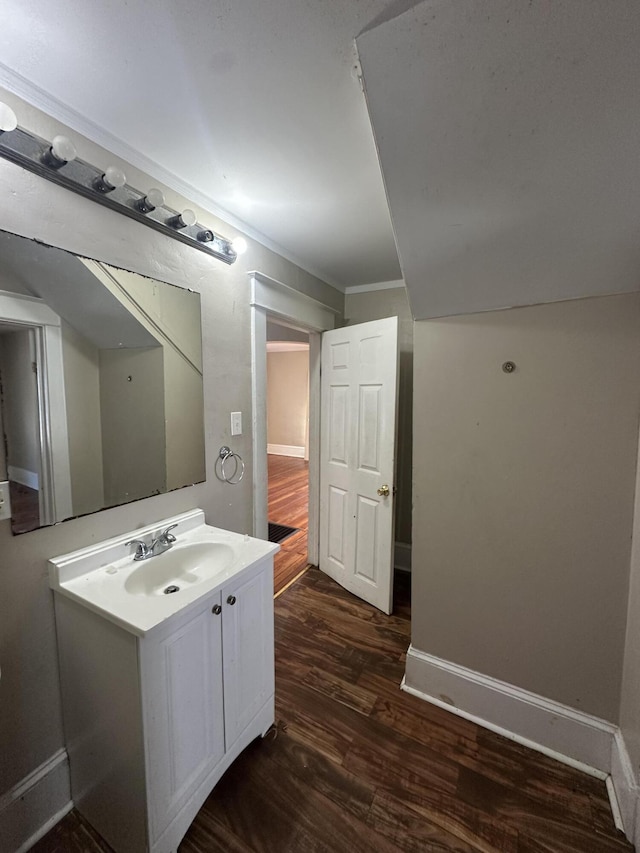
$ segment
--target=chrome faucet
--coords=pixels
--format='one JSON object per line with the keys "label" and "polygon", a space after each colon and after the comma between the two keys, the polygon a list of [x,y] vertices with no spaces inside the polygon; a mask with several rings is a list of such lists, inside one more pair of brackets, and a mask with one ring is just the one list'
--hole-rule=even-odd
{"label": "chrome faucet", "polygon": [[176,537],[169,532],[178,525],[174,524],[169,526],[156,538],[152,540],[151,544],[147,544],[144,540],[136,539],[127,542],[126,545],[136,545],[136,552],[134,557],[134,561],[138,561],[145,560],[162,553],[170,548],[176,540]]}

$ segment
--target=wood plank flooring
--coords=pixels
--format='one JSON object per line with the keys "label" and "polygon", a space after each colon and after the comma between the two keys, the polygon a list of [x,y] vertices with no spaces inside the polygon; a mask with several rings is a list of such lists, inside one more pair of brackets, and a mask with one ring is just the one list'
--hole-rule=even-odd
{"label": "wood plank flooring", "polygon": [[[399,690],[410,633],[407,576],[397,579],[395,612],[389,618],[347,593],[316,569],[311,569],[276,600],[276,729],[264,740],[256,740],[231,767],[209,797],[179,847],[179,853],[430,853],[630,853],[632,847],[614,827],[604,783],[527,749]],[[91,834],[73,812],[34,848],[38,853],[94,853],[109,850]]]}
{"label": "wood plank flooring", "polygon": [[9,486],[12,515],[11,528],[14,535],[34,530],[40,527],[39,504],[39,495],[38,491],[10,480]]}
{"label": "wood plank flooring", "polygon": [[277,523],[299,528],[298,532],[281,543],[281,549],[274,559],[274,594],[278,593],[307,566],[308,492],[308,463],[302,459],[268,454],[268,520]]}

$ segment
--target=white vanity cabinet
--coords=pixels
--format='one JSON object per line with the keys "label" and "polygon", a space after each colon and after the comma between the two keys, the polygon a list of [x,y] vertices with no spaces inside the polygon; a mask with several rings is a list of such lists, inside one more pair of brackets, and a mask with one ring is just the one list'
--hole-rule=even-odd
{"label": "white vanity cabinet", "polygon": [[118,853],[167,853],[174,852],[200,807],[228,766],[255,737],[263,735],[274,721],[273,596],[273,559],[271,555],[244,569],[140,637],[63,595],[56,594],[56,613],[63,694],[65,731],[71,767],[72,797],[77,808]]}

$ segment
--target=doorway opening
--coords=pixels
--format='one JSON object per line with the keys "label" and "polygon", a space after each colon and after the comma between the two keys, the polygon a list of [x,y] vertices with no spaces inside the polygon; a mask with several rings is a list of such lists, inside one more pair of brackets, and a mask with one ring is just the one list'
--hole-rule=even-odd
{"label": "doorway opening", "polygon": [[[394,499],[397,378],[397,316],[334,330],[336,311],[292,288],[254,271],[251,277],[252,437],[254,536],[268,539],[267,326],[270,321],[309,334],[309,424],[308,453],[309,461],[308,496],[307,561],[386,613],[391,613],[394,558]],[[321,359],[326,373],[321,402],[320,373]],[[333,383],[329,377],[338,372],[342,374]],[[322,501],[320,483],[321,468],[323,473]]]}
{"label": "doorway opening", "polygon": [[37,298],[0,290],[0,339],[2,366],[2,451],[0,455],[0,479],[9,481],[12,512],[12,533],[19,533],[69,518],[72,514],[67,422],[64,389],[64,376],[60,317]]}
{"label": "doorway opening", "polygon": [[309,336],[307,332],[287,327],[267,317],[267,427],[268,533],[270,541],[279,542],[281,549],[274,559],[274,592],[276,596],[298,578],[308,565],[309,477]]}
{"label": "doorway opening", "polygon": [[0,322],[0,479],[9,482],[10,505],[12,509],[12,533],[20,533],[40,527],[40,494],[41,472],[39,419],[38,414],[38,391],[36,377],[36,361],[34,333],[32,328]]}
{"label": "doorway opening", "polygon": [[251,345],[252,367],[252,439],[253,461],[253,529],[255,537],[267,539],[268,533],[267,373],[267,324],[274,321],[282,326],[302,332],[308,336],[309,352],[308,440],[308,500],[307,563],[318,566],[319,506],[320,491],[319,472],[320,442],[320,358],[321,332],[334,328],[337,311],[294,289],[258,272],[250,272],[251,282]]}

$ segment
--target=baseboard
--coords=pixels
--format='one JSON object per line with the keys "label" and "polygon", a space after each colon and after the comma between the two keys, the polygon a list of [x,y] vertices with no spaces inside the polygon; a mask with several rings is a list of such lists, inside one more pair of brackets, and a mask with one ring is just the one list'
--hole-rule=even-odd
{"label": "baseboard", "polygon": [[640,851],[640,790],[633,770],[633,766],[621,731],[617,730],[612,744],[611,759],[611,778],[626,837],[635,844],[636,849]]}
{"label": "baseboard", "polygon": [[300,458],[305,458],[305,447],[271,444],[267,444],[267,453],[269,454],[286,456]]}
{"label": "baseboard", "polygon": [[406,672],[402,687],[406,691],[502,735],[604,780],[611,773],[612,746],[617,729],[615,725],[562,704],[410,647],[407,654]]}
{"label": "baseboard", "polygon": [[9,481],[10,480],[37,491],[39,488],[39,481],[38,474],[34,472],[14,466],[9,465],[7,471]]}
{"label": "baseboard", "polygon": [[411,572],[411,544],[399,542],[395,542],[394,551],[394,565],[395,569],[400,571]]}
{"label": "baseboard", "polygon": [[6,793],[0,797],[0,850],[21,853],[28,850],[74,806],[71,800],[68,756],[65,748],[61,749]]}
{"label": "baseboard", "polygon": [[608,775],[605,780],[607,793],[614,823],[616,827],[619,831],[624,832],[624,824],[621,813],[619,802],[611,775]]}

